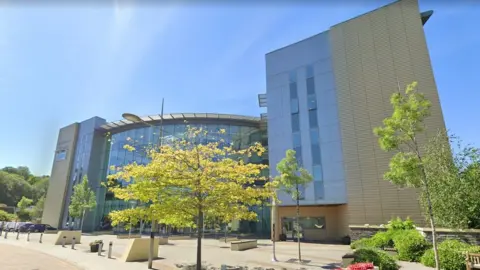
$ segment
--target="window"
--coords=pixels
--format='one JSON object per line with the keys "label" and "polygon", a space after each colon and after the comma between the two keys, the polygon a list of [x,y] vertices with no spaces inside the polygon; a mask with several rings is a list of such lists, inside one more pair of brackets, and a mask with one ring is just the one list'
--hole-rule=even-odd
{"label": "window", "polygon": [[313,181],[314,187],[315,199],[324,199],[324,188],[323,181],[315,181],[314,183]]}
{"label": "window", "polygon": [[309,124],[310,128],[317,128],[318,126],[317,114],[317,110],[316,109],[314,110],[310,110],[309,113]]}
{"label": "window", "polygon": [[302,229],[325,229],[326,227],[325,217],[300,217],[299,222]]}
{"label": "window", "polygon": [[60,150],[56,152],[55,159],[56,161],[65,160],[66,158],[66,156],[67,150]]}
{"label": "window", "polygon": [[293,135],[293,146],[294,148],[302,146],[301,145],[301,137],[300,132],[294,132]]}
{"label": "window", "polygon": [[323,181],[322,166],[320,165],[314,165],[313,168],[313,180],[316,181]]}
{"label": "window", "polygon": [[292,114],[292,131],[295,132],[300,131],[299,115],[297,112],[296,114]]}
{"label": "window", "polygon": [[308,95],[307,99],[308,103],[308,110],[313,110],[317,109],[316,95],[314,94],[310,94],[312,95]]}
{"label": "window", "polygon": [[315,144],[319,144],[319,132],[318,128],[314,128],[316,129],[311,129],[310,132],[310,141],[312,145]]}
{"label": "window", "polygon": [[304,185],[299,185],[299,200],[304,200],[305,198],[305,190],[306,190]]}
{"label": "window", "polygon": [[295,158],[296,156],[297,162],[300,166],[301,166],[303,162],[301,161],[303,161],[302,158],[302,152],[301,147],[297,147],[293,149],[296,153]]}
{"label": "window", "polygon": [[315,84],[314,79],[312,76],[311,78],[307,78],[307,82],[306,80],[307,86],[307,95],[310,95],[315,94]]}
{"label": "window", "polygon": [[299,113],[299,108],[298,99],[291,99],[290,102],[291,108],[291,112],[292,114]]}
{"label": "window", "polygon": [[318,144],[314,145],[311,145],[312,159],[312,163],[315,165],[321,164],[321,155],[320,148]]}
{"label": "window", "polygon": [[298,99],[298,97],[297,84],[295,83],[290,83],[289,87],[290,93],[290,99]]}
{"label": "window", "polygon": [[314,71],[313,67],[314,66],[308,65],[306,69],[306,77],[309,78],[314,77]]}

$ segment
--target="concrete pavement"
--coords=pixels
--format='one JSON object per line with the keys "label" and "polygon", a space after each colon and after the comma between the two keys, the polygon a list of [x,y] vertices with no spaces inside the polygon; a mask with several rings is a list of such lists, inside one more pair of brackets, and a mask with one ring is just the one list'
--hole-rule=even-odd
{"label": "concrete pavement", "polygon": [[[259,240],[258,248],[245,251],[231,251],[228,245],[212,239],[203,239],[202,260],[213,267],[219,267],[223,264],[282,269],[334,269],[339,266],[342,256],[350,251],[349,246],[302,243],[302,259],[309,262],[301,266],[293,261],[297,258],[297,244],[292,242],[278,242],[276,246],[276,256],[279,262],[272,262],[272,245],[270,240]],[[26,242],[26,235],[20,235],[20,240],[15,240],[14,234],[10,234],[8,239],[0,238],[0,244],[7,244],[26,249],[30,252],[38,251],[46,255],[55,256],[60,261],[69,262],[73,269],[96,270],[110,269],[121,270],[127,269],[134,270],[147,269],[147,262],[122,263],[118,260],[127,246],[129,239],[117,239],[115,235],[82,236],[82,243],[77,245],[75,251],[69,246],[64,248],[52,245],[56,235],[44,235],[42,244],[38,243],[39,234],[31,234],[30,242]],[[154,261],[154,269],[177,269],[176,264],[194,263],[196,259],[196,240],[182,240],[170,241],[169,245],[159,247],[159,259]],[[89,242],[94,240],[103,240],[105,244],[103,256],[99,256],[95,253],[89,253]],[[421,270],[431,269],[418,264],[406,263],[401,262],[402,269]],[[113,242],[113,259],[106,258],[109,240]],[[54,267],[48,269],[70,269]],[[25,269],[23,268],[10,268],[14,269]],[[24,268],[30,270],[36,268]]]}

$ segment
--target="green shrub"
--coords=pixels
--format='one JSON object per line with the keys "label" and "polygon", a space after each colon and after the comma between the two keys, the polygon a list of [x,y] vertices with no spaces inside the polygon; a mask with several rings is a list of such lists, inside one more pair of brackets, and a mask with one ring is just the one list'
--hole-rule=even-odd
{"label": "green shrub", "polygon": [[398,253],[398,259],[400,260],[407,261],[418,262],[426,250],[430,248],[430,244],[426,240],[418,231],[414,230],[407,230],[396,233],[393,239],[396,249]]}
{"label": "green shrub", "polygon": [[395,270],[400,269],[396,262],[394,258],[390,255],[382,251],[374,249],[366,248],[360,248],[354,252],[355,259],[354,260],[355,263],[364,262],[372,262],[376,266],[378,266],[380,270]]}
{"label": "green shrub", "polygon": [[[480,253],[480,247],[476,246],[472,246],[466,243],[462,242],[458,240],[446,240],[438,245],[438,249],[441,268],[445,270],[462,270],[466,269],[465,260],[465,252]],[[428,249],[421,258],[421,263],[426,266],[431,267],[435,267],[434,253],[432,249]]]}
{"label": "green shrub", "polygon": [[0,211],[0,221],[12,221],[16,219],[16,216],[13,214],[11,214],[5,211],[1,210]]}
{"label": "green shrub", "polygon": [[371,238],[362,238],[355,241],[350,244],[351,249],[356,249],[366,247],[373,247]]}
{"label": "green shrub", "polygon": [[377,232],[371,239],[371,247],[379,248],[382,249],[386,247],[390,247],[393,248],[394,246],[394,242],[393,240],[394,236],[400,231],[396,231],[390,230],[389,231],[381,232]]}
{"label": "green shrub", "polygon": [[404,222],[400,217],[396,217],[398,218],[392,219],[388,222],[387,228],[390,230],[411,230],[415,229],[415,225],[413,221],[408,217],[406,218]]}

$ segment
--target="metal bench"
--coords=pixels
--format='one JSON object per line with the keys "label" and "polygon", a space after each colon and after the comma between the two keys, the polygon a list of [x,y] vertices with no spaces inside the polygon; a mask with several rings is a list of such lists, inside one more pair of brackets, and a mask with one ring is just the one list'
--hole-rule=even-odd
{"label": "metal bench", "polygon": [[466,264],[467,270],[480,269],[480,254],[470,253],[467,252],[466,255]]}
{"label": "metal bench", "polygon": [[234,251],[242,251],[250,249],[257,248],[257,240],[242,240],[240,241],[235,241],[231,242],[231,250]]}

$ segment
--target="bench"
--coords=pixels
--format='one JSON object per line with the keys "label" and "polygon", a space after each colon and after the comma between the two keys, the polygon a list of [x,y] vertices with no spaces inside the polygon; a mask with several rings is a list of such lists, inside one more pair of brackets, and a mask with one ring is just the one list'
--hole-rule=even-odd
{"label": "bench", "polygon": [[466,256],[466,264],[467,270],[480,269],[480,254],[468,253],[467,251]]}
{"label": "bench", "polygon": [[222,243],[229,243],[234,241],[238,241],[239,239],[235,237],[228,238],[222,237],[223,238],[219,238],[219,242]]}
{"label": "bench", "polygon": [[117,237],[117,239],[131,239],[142,238],[142,236],[138,234],[133,234],[129,236],[128,234],[118,234]]}
{"label": "bench", "polygon": [[257,240],[243,240],[241,241],[235,241],[231,242],[231,250],[234,251],[242,251],[250,249],[257,248]]}
{"label": "bench", "polygon": [[167,239],[172,240],[188,240],[193,238],[189,235],[171,235],[167,237],[169,238]]}

